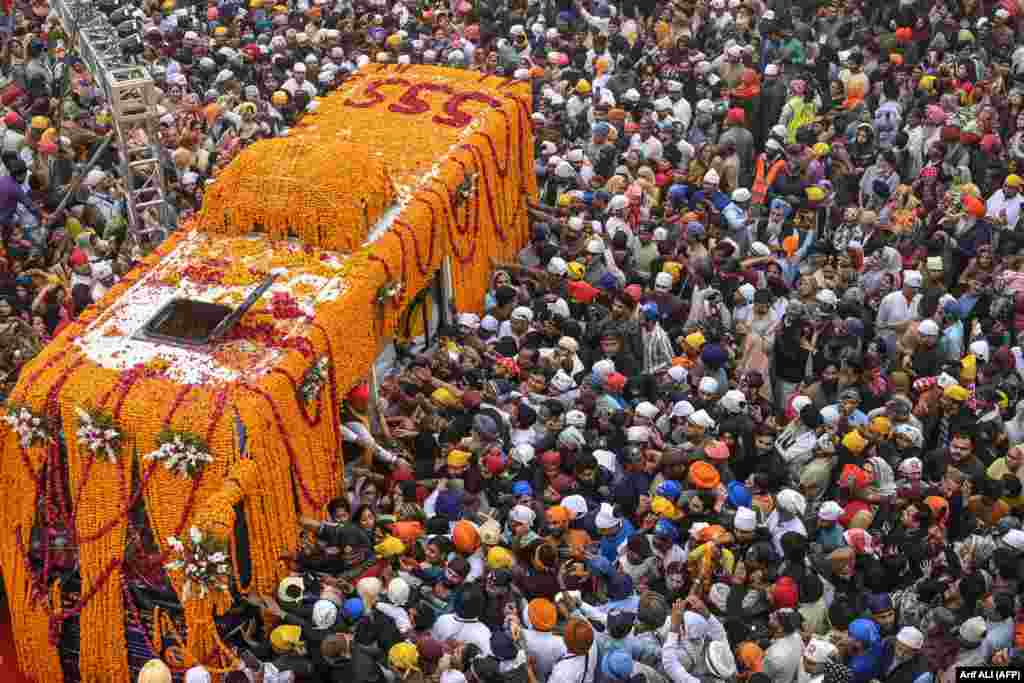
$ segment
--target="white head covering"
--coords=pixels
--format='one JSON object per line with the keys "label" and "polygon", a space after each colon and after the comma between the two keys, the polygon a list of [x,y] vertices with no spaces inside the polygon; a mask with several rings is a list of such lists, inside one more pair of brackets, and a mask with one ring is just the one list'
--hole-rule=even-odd
{"label": "white head covering", "polygon": [[588,511],[588,507],[585,499],[581,495],[575,494],[566,497],[561,500],[560,505],[568,510],[572,519],[577,519],[586,515]]}
{"label": "white head covering", "polygon": [[989,362],[990,358],[990,348],[988,342],[984,340],[977,340],[979,341],[972,342],[969,347],[970,352],[980,359],[985,362]]}
{"label": "white head covering", "polygon": [[703,392],[712,394],[718,392],[718,382],[713,377],[707,376],[703,376],[699,384],[699,390]]}
{"label": "white head covering", "polygon": [[741,531],[752,531],[755,529],[757,520],[756,514],[751,508],[743,507],[739,507],[734,516],[734,529]]}
{"label": "white head covering", "polygon": [[389,601],[394,605],[399,606],[404,606],[408,601],[410,594],[410,586],[404,579],[397,577],[389,582],[387,592]]}
{"label": "white head covering", "polygon": [[704,409],[692,413],[689,417],[689,421],[706,429],[710,429],[714,427],[716,423]]}
{"label": "white head covering", "polygon": [[829,425],[832,425],[837,423],[840,416],[837,407],[829,405],[822,408],[819,412],[824,422]]}
{"label": "white head covering", "polygon": [[896,639],[901,644],[914,650],[920,650],[923,646],[924,640],[924,636],[920,630],[911,626],[901,628],[897,634]]}
{"label": "white head covering", "polygon": [[613,507],[608,503],[602,503],[595,518],[595,523],[598,529],[611,529],[621,523],[620,519],[616,517]]}
{"label": "white head covering", "polygon": [[524,466],[528,466],[535,456],[535,451],[533,446],[527,443],[523,443],[516,446],[512,451],[511,458]]}
{"label": "white head covering", "polygon": [[659,411],[655,405],[647,401],[643,401],[637,405],[634,411],[638,416],[648,419],[653,419],[658,415]]}
{"label": "white head covering", "polygon": [[534,316],[533,311],[529,308],[524,306],[520,306],[513,309],[510,318],[513,320],[524,320],[532,323]]}
{"label": "white head covering", "polygon": [[674,404],[671,415],[674,418],[688,418],[695,413],[695,407],[688,401],[682,400]]}
{"label": "white head covering", "polygon": [[631,426],[626,429],[626,438],[628,443],[646,443],[650,437],[650,430],[645,426]]}
{"label": "white head covering", "polygon": [[734,414],[741,413],[746,404],[746,397],[741,391],[733,389],[726,392],[720,401],[721,405],[730,413]]}
{"label": "white head covering", "polygon": [[756,288],[748,282],[739,287],[738,290],[746,303],[753,303],[756,292]]}
{"label": "white head covering", "polygon": [[687,369],[680,366],[673,366],[668,369],[667,374],[673,381],[679,383],[686,382],[688,378],[688,373]]}
{"label": "white head covering", "polygon": [[565,418],[566,425],[578,428],[582,428],[586,425],[587,417],[582,411],[576,410],[572,410],[566,413]]}
{"label": "white head covering", "polygon": [[837,521],[842,514],[843,509],[836,501],[827,501],[819,507],[818,516],[819,518],[827,521]]}
{"label": "white head covering", "polygon": [[609,359],[603,359],[594,363],[592,370],[594,374],[601,378],[603,380],[616,371],[614,362]]}
{"label": "white head covering", "polygon": [[509,520],[532,527],[536,517],[535,512],[529,507],[520,504],[513,507],[509,514]]}
{"label": "white head covering", "polygon": [[211,674],[202,666],[195,666],[188,670],[185,675],[184,683],[211,683],[212,679]]}
{"label": "white head covering", "polygon": [[327,600],[321,599],[314,604],[312,614],[312,620],[315,628],[319,630],[327,629],[331,627],[335,624],[338,610],[337,605]]}
{"label": "white head covering", "polygon": [[795,515],[803,515],[806,510],[806,500],[803,495],[791,489],[784,489],[777,495],[777,503],[780,508]]}

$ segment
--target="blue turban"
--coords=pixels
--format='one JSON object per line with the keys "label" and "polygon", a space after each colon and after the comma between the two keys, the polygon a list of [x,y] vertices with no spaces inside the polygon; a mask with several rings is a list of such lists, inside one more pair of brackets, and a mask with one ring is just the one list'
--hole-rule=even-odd
{"label": "blue turban", "polygon": [[724,366],[728,359],[728,353],[718,344],[707,344],[702,351],[701,358],[704,364],[716,367]]}
{"label": "blue turban", "polygon": [[743,483],[736,481],[728,483],[727,490],[727,499],[730,505],[734,507],[751,507],[752,503],[752,494]]}
{"label": "blue turban", "polygon": [[679,483],[673,480],[666,480],[659,485],[656,490],[657,495],[664,497],[674,502],[678,499],[682,492],[682,489]]}
{"label": "blue turban", "polygon": [[792,209],[791,205],[784,200],[779,198],[776,198],[772,200],[770,207],[771,210],[780,209],[784,211],[787,216],[791,213]]}
{"label": "blue turban", "polygon": [[513,485],[512,492],[515,497],[532,496],[533,492],[531,485],[525,481],[518,481]]}
{"label": "blue turban", "polygon": [[359,598],[350,598],[344,602],[342,610],[345,617],[351,621],[356,621],[364,614],[364,606],[363,601]]}
{"label": "blue turban", "polygon": [[861,618],[853,621],[848,628],[848,633],[850,637],[857,640],[870,647],[879,642],[881,638],[879,626],[873,621],[869,619]]}
{"label": "blue turban", "polygon": [[678,540],[679,536],[678,527],[669,520],[662,518],[656,523],[654,531],[655,535],[673,540],[673,541]]}
{"label": "blue turban", "polygon": [[651,321],[657,320],[660,316],[659,308],[656,303],[649,302],[641,305],[640,311],[644,316],[646,320]]}
{"label": "blue turban", "polygon": [[598,288],[610,291],[618,291],[620,283],[615,274],[610,271],[605,271],[601,276],[598,283]]}
{"label": "blue turban", "polygon": [[688,191],[686,185],[674,184],[669,187],[668,198],[670,202],[677,205],[686,203]]}

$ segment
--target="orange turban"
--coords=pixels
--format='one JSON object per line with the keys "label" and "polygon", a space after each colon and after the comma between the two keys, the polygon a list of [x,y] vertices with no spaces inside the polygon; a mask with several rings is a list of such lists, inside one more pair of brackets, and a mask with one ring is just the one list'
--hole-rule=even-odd
{"label": "orange turban", "polygon": [[480,535],[475,525],[465,520],[461,520],[455,524],[452,533],[452,537],[455,547],[459,552],[467,555],[475,552],[480,547]]}
{"label": "orange turban", "polygon": [[557,610],[555,606],[551,601],[544,598],[535,598],[528,603],[527,613],[531,624],[535,630],[549,632],[553,629],[557,622]]}
{"label": "orange turban", "polygon": [[689,480],[696,486],[701,489],[715,489],[721,482],[721,478],[719,473],[713,465],[703,461],[697,461],[690,466],[689,473]]}
{"label": "orange turban", "polygon": [[969,195],[963,197],[963,206],[966,212],[973,217],[980,218],[984,217],[986,213],[986,206],[979,198]]}

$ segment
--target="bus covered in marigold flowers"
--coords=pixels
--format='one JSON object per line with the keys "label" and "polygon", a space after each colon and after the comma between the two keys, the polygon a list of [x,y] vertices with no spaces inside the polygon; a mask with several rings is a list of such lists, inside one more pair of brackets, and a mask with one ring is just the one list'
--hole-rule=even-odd
{"label": "bus covered in marigold flowers", "polygon": [[[444,267],[460,310],[482,309],[491,259],[512,259],[527,237],[527,199],[536,194],[529,83],[436,67],[369,65],[327,98],[286,137],[257,142],[242,152],[209,186],[203,208],[25,366],[5,409],[0,466],[6,496],[0,557],[22,671],[40,681],[98,680],[129,683],[146,659],[159,656],[178,671],[200,663],[215,671],[234,666],[217,628],[230,604],[251,589],[270,594],[287,570],[278,560],[300,544],[300,517],[317,517],[345,485],[338,406],[403,326],[403,314]],[[202,558],[211,576],[193,580],[195,558]]]}

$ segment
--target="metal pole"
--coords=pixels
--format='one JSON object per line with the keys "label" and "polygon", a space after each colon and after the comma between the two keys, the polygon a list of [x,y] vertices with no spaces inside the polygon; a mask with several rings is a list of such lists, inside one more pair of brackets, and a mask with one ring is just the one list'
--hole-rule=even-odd
{"label": "metal pole", "polygon": [[55,215],[62,211],[75,193],[80,187],[86,176],[96,164],[111,142],[113,138],[113,133],[108,133],[103,140],[77,178],[71,182],[69,188],[54,213]]}

